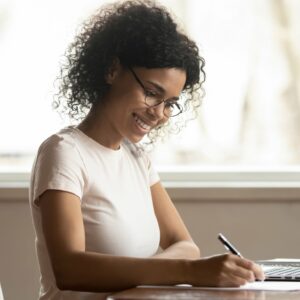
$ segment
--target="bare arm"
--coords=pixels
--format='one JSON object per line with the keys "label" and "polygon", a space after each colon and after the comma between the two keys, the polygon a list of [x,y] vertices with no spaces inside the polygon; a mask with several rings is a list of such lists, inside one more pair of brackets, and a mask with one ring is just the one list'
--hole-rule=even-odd
{"label": "bare arm", "polygon": [[[223,285],[234,286],[242,284],[254,277],[254,272],[257,276],[261,273],[254,264],[247,265],[238,257],[228,255],[199,260],[178,259],[134,258],[109,255],[85,251],[85,238],[79,198],[70,193],[52,190],[48,190],[40,197],[40,206],[42,217],[42,225],[57,285],[61,289],[96,292],[104,292],[124,289],[143,284],[154,285],[170,285],[182,283],[187,283],[200,286],[207,285],[212,286]],[[171,247],[168,251],[172,251]]]}
{"label": "bare arm", "polygon": [[63,289],[87,291],[111,291],[123,289],[135,286],[141,284],[175,284],[186,281],[184,277],[186,265],[186,261],[182,260],[158,260],[153,258],[145,259],[115,256],[89,252],[85,251],[85,240],[84,229],[79,198],[73,194],[65,192],[52,190],[47,190],[40,198],[40,206],[42,217],[42,225],[52,265],[58,288]]}
{"label": "bare arm", "polygon": [[160,241],[160,245],[163,250],[163,252],[156,255],[152,257],[159,258],[186,259],[196,259],[200,257],[200,250],[193,241],[188,231],[170,198],[163,186],[158,182],[151,187],[152,198],[155,211],[157,219],[159,224],[161,237]]}
{"label": "bare arm", "polygon": [[189,265],[186,282],[194,285],[207,286],[237,286],[242,285],[249,281],[257,279],[264,279],[264,275],[260,267],[247,259],[242,259],[235,255],[221,255],[200,259],[200,251],[193,241],[187,229],[171,200],[163,186],[159,182],[151,187],[152,198],[157,219],[159,224],[161,236],[160,245],[164,252],[152,256],[158,258],[181,259],[189,260]]}

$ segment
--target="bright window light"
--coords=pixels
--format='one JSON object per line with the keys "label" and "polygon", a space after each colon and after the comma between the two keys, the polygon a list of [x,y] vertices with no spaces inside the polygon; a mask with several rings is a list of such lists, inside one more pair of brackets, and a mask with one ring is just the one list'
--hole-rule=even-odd
{"label": "bright window light", "polygon": [[[275,0],[225,0],[166,0],[161,2],[172,10],[178,18],[177,20],[197,43],[206,61],[207,80],[204,87],[207,92],[197,119],[189,122],[180,134],[165,139],[164,143],[159,143],[152,155],[155,163],[163,168],[186,167],[224,167],[233,166],[243,168],[250,166],[268,167],[279,166],[300,167],[300,21],[300,1],[294,0],[279,1]],[[45,1],[31,0],[1,0],[0,5],[0,78],[1,82],[0,97],[1,104],[0,117],[0,172],[28,172],[31,167],[34,155],[40,143],[51,134],[66,125],[52,109],[51,104],[54,91],[53,84],[59,72],[59,63],[79,24],[105,1],[96,0],[50,0]]]}

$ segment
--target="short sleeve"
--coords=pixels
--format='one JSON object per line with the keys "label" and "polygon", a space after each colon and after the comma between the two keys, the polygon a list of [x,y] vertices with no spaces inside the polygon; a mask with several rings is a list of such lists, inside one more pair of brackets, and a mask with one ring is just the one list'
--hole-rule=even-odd
{"label": "short sleeve", "polygon": [[149,176],[149,186],[151,186],[160,181],[160,178],[151,161],[148,155],[144,152],[142,154],[147,167],[148,172]]}
{"label": "short sleeve", "polygon": [[154,168],[150,160],[149,161],[149,166],[148,164],[149,174],[149,180],[150,186],[151,186],[160,181],[160,178],[157,172]]}
{"label": "short sleeve", "polygon": [[49,189],[60,190],[76,194],[81,200],[83,193],[85,178],[84,165],[74,142],[69,137],[67,138],[57,135],[53,135],[43,143],[40,147],[33,167],[31,179],[32,201],[38,206],[38,202],[39,196]]}

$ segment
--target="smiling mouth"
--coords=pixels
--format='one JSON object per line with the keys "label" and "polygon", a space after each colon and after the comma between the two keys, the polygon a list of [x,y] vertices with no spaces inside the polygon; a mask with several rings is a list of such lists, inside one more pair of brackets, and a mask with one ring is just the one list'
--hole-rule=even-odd
{"label": "smiling mouth", "polygon": [[143,121],[135,114],[133,114],[133,116],[135,120],[139,127],[143,128],[142,129],[146,131],[150,131],[151,127],[151,126],[147,124]]}

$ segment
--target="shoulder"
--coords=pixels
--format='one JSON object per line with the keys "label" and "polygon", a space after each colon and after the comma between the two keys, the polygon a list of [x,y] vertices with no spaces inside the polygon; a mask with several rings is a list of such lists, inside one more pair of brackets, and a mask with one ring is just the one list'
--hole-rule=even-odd
{"label": "shoulder", "polygon": [[140,145],[139,144],[135,144],[126,139],[125,139],[122,144],[122,145],[126,151],[129,151],[134,157],[139,158],[145,155],[146,155],[144,148]]}
{"label": "shoulder", "polygon": [[48,137],[40,146],[37,153],[36,157],[37,163],[42,163],[48,165],[56,165],[56,166],[69,164],[67,162],[73,163],[77,162],[77,164],[81,164],[81,157],[78,151],[76,133],[71,127],[67,127]]}
{"label": "shoulder", "polygon": [[61,156],[70,159],[71,157],[76,158],[81,156],[78,149],[81,142],[79,135],[75,128],[71,127],[62,128],[58,133],[53,134],[43,141],[39,148],[37,153],[37,157],[44,156],[50,156],[59,157]]}
{"label": "shoulder", "polygon": [[141,145],[132,143],[126,139],[123,143],[126,150],[130,152],[129,156],[130,155],[132,159],[135,159],[139,168],[145,175],[147,179],[149,185],[151,186],[156,183],[160,180],[159,176],[152,164],[148,154],[146,150]]}
{"label": "shoulder", "polygon": [[128,140],[124,140],[123,142],[123,146],[124,148],[134,159],[143,161],[147,162],[149,160],[148,155],[146,151],[143,147],[142,145],[133,143]]}
{"label": "shoulder", "polygon": [[139,144],[135,144],[131,142],[128,140],[124,140],[123,144],[125,149],[129,152],[132,157],[143,164],[147,169],[150,169],[151,165],[151,161],[147,152],[143,146]]}
{"label": "shoulder", "polygon": [[54,134],[53,134],[43,141],[39,148],[39,151],[44,151],[48,149],[55,148],[60,148],[62,149],[67,148],[71,148],[75,146],[75,136],[74,138],[75,133],[73,129],[71,127],[67,127]]}
{"label": "shoulder", "polygon": [[85,182],[87,182],[87,174],[85,165],[76,147],[76,138],[73,134],[73,131],[69,128],[65,128],[47,138],[40,146],[33,165],[31,175],[31,181],[32,199],[37,199],[42,193],[48,189],[67,191],[81,197],[83,193]]}

